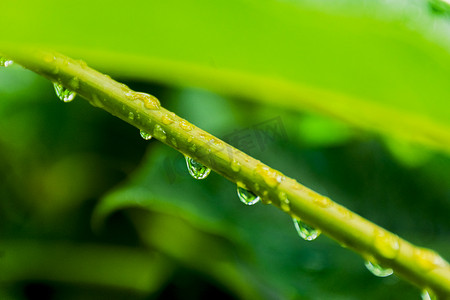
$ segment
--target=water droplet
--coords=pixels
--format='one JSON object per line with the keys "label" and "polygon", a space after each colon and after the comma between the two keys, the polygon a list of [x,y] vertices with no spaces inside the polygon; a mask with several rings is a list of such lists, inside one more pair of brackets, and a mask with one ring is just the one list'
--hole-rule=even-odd
{"label": "water droplet", "polygon": [[[268,204],[272,204],[272,200],[268,197],[268,192],[269,191],[266,190],[262,191],[262,195],[261,200],[262,203],[268,205]],[[260,189],[260,187],[258,183],[255,183],[254,185],[254,189],[255,191],[259,191]]]}
{"label": "water droplet", "polygon": [[256,174],[262,177],[264,181],[269,187],[274,188],[280,184],[283,179],[284,178],[282,174],[277,171],[272,169],[265,165],[261,163],[256,166],[255,171]]}
{"label": "water droplet", "polygon": [[140,130],[140,136],[144,139],[146,140],[150,140],[152,137],[150,134],[142,130]]}
{"label": "water droplet", "polygon": [[146,93],[136,92],[132,91],[127,93],[126,94],[126,95],[130,100],[143,102],[144,106],[148,109],[154,110],[159,109],[161,108],[159,100],[155,97]]}
{"label": "water droplet", "polygon": [[312,241],[316,239],[321,233],[321,231],[311,226],[296,218],[293,218],[294,225],[297,232],[301,238],[307,241]]}
{"label": "water droplet", "polygon": [[64,102],[69,102],[73,100],[76,95],[76,93],[65,88],[61,85],[56,83],[53,83],[56,94],[58,97],[58,98]]}
{"label": "water droplet", "polygon": [[170,140],[171,144],[175,147],[179,147],[178,146],[177,142],[175,138],[171,138]]}
{"label": "water droplet", "polygon": [[237,193],[239,198],[244,204],[249,205],[253,205],[260,201],[260,197],[256,195],[252,192],[238,186],[237,189]]}
{"label": "water droplet", "polygon": [[4,57],[1,57],[0,55],[0,66],[3,67],[7,67],[13,64],[13,61]]}
{"label": "water droplet", "polygon": [[154,127],[153,132],[153,136],[158,139],[162,141],[165,141],[166,139],[166,133],[164,129],[158,124],[157,123]]}
{"label": "water droplet", "polygon": [[213,149],[214,147],[214,151],[222,151],[225,147],[224,143],[221,141],[215,138],[211,138],[208,143]]}
{"label": "water droplet", "polygon": [[393,259],[396,257],[399,250],[399,240],[398,236],[395,235],[380,229],[377,229],[376,233],[375,234],[374,245],[375,247],[382,256],[388,259]]}
{"label": "water droplet", "polygon": [[241,165],[237,160],[233,159],[231,163],[231,169],[235,172],[239,172],[241,168]]}
{"label": "water droplet", "polygon": [[424,300],[437,300],[437,298],[435,294],[430,291],[426,290],[423,290],[421,294],[421,299]]}
{"label": "water droplet", "polygon": [[130,88],[126,85],[122,83],[119,83],[119,84],[121,88],[124,92],[129,92],[130,90]]}
{"label": "water droplet", "polygon": [[133,112],[129,112],[128,114],[128,118],[131,120],[134,120],[134,113]]}
{"label": "water droplet", "polygon": [[93,95],[92,93],[92,97],[90,101],[91,105],[94,105],[92,106],[102,108],[104,107],[98,95],[94,93]]}
{"label": "water droplet", "polygon": [[204,132],[200,132],[199,135],[202,139],[207,140],[209,140],[210,136],[209,136]]}
{"label": "water droplet", "polygon": [[312,191],[309,192],[310,196],[313,197],[313,200],[315,204],[323,208],[328,208],[332,204],[331,200],[327,197],[322,196],[317,194]]}
{"label": "water droplet", "polygon": [[192,177],[196,179],[203,179],[207,177],[210,173],[211,170],[207,167],[197,162],[191,158],[187,156],[185,156],[186,162],[188,169],[189,172]]}
{"label": "water droplet", "polygon": [[163,115],[162,119],[162,123],[166,125],[172,124],[174,121],[172,117],[170,115],[166,114],[164,115]]}
{"label": "water droplet", "polygon": [[290,212],[291,208],[290,206],[290,202],[285,192],[280,192],[279,194],[280,206],[282,210],[286,212]]}
{"label": "water droplet", "polygon": [[373,274],[378,277],[385,277],[389,276],[393,274],[393,270],[390,268],[384,268],[377,264],[367,261],[365,262],[365,267]]}
{"label": "water droplet", "polygon": [[48,63],[52,63],[56,59],[54,55],[49,53],[46,53],[43,57],[44,62]]}
{"label": "water droplet", "polygon": [[336,205],[335,207],[337,211],[338,211],[341,216],[341,218],[345,220],[349,220],[349,219],[353,218],[353,213],[351,211],[344,207],[339,205]]}
{"label": "water droplet", "polygon": [[179,124],[180,128],[181,128],[185,131],[191,131],[193,128],[192,124],[191,124],[187,121],[186,120],[182,120]]}
{"label": "water droplet", "polygon": [[196,152],[197,148],[196,144],[192,144],[189,146],[189,150],[193,152]]}
{"label": "water droplet", "polygon": [[448,267],[448,265],[446,261],[435,252],[432,250],[424,248],[415,248],[413,251],[413,256],[418,266],[419,266],[423,269],[429,271],[435,268],[440,267],[444,268]]}
{"label": "water droplet", "polygon": [[89,67],[88,66],[86,62],[80,59],[75,61],[81,66],[81,67],[85,69]]}

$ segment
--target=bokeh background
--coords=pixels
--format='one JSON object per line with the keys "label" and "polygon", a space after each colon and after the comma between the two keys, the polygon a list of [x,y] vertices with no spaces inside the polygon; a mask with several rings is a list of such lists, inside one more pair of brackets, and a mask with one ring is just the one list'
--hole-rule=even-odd
{"label": "bokeh background", "polygon": [[[161,3],[154,1],[120,4],[84,3],[74,6],[48,1],[37,4],[30,1],[20,13],[6,4],[7,14],[0,23],[10,33],[0,38],[1,45],[40,46],[55,49],[77,58],[133,88],[159,97],[162,105],[205,130],[381,226],[418,245],[434,249],[450,260],[450,168],[448,131],[450,120],[450,26],[445,1],[336,1],[192,1],[169,1]],[[362,258],[323,235],[311,243],[299,238],[289,216],[268,205],[244,206],[237,198],[235,185],[214,173],[202,182],[189,177],[183,155],[155,140],[143,141],[138,130],[77,97],[72,103],[59,102],[49,81],[17,65],[0,69],[0,299],[210,299],[216,297],[233,299],[420,299],[420,290],[396,276],[377,278],[365,269]],[[284,82],[299,89],[288,93]],[[264,87],[265,78],[278,82]]]}

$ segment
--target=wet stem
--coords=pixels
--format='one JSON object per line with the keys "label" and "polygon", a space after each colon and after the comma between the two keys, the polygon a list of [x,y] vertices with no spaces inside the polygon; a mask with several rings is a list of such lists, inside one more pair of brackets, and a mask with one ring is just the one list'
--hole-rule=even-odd
{"label": "wet stem", "polygon": [[[154,137],[192,159],[191,166],[199,167],[192,162],[204,165],[233,182],[240,188],[244,189],[261,198],[262,202],[279,208],[296,220],[300,220],[319,230],[339,243],[361,255],[365,261],[391,269],[400,276],[418,286],[432,291],[439,297],[445,299],[450,298],[450,268],[448,263],[434,251],[415,246],[319,194],[309,189],[292,179],[240,151],[160,106],[158,100],[150,95],[133,91],[126,86],[88,67],[84,62],[74,60],[61,54],[32,49],[2,47],[0,51],[21,65],[78,94],[94,105],[120,118],[145,133],[146,138]],[[195,175],[202,177],[204,173]]]}

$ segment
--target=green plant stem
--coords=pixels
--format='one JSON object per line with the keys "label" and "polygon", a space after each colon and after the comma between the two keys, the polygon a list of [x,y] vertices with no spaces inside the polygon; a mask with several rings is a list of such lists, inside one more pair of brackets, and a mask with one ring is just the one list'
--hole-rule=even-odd
{"label": "green plant stem", "polygon": [[150,134],[162,142],[203,164],[240,186],[252,191],[261,197],[264,203],[274,205],[292,216],[297,217],[319,229],[342,245],[351,249],[358,253],[365,259],[393,269],[395,273],[420,287],[432,290],[437,296],[445,299],[450,298],[450,266],[444,259],[432,250],[417,247],[363,218],[340,205],[300,184],[295,180],[288,177],[240,151],[158,105],[154,98],[142,97],[124,85],[88,67],[84,62],[74,60],[60,54],[46,51],[3,47],[1,51],[16,62],[54,82],[57,82],[85,98],[93,105],[103,109],[132,125]]}

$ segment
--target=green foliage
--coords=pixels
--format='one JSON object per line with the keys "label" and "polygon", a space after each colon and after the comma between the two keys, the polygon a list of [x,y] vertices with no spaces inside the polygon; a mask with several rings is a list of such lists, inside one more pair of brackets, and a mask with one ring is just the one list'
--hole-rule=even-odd
{"label": "green foliage", "polygon": [[[18,13],[15,3],[4,3],[0,26],[10,31],[0,38],[0,45],[38,45],[50,47],[81,59],[119,79],[129,79],[131,87],[155,94],[166,107],[221,138],[229,139],[232,144],[376,223],[416,243],[435,249],[446,258],[450,257],[449,187],[450,158],[427,147],[449,153],[449,126],[450,66],[448,20],[430,10],[425,1],[336,1],[234,1],[139,1],[127,6],[84,1],[74,4],[49,1],[41,2],[27,1]],[[237,199],[235,186],[214,173],[200,182],[189,177],[183,156],[153,140],[145,142],[136,130],[79,100],[69,104],[58,102],[50,83],[15,66],[0,71],[0,203],[0,299],[27,299],[27,293],[50,293],[56,298],[76,297],[83,298],[205,298],[221,294],[234,298],[275,299],[361,299],[418,298],[419,292],[395,277],[376,279],[364,268],[361,258],[322,236],[312,243],[300,240],[288,215],[260,204],[248,208]],[[279,116],[284,133],[261,142],[257,138],[261,124]],[[193,85],[214,90],[219,94],[184,87]],[[91,216],[95,231],[90,229]]]}
{"label": "green foliage", "polygon": [[[424,144],[450,152],[450,128],[447,105],[450,82],[450,40],[447,33],[450,25],[446,19],[432,11],[425,1],[359,1],[357,5],[348,0],[332,3],[328,1],[234,0],[218,3],[206,0],[189,1],[171,0],[167,1],[140,1],[130,5],[108,5],[93,1],[82,1],[76,5],[62,4],[57,1],[36,2],[27,0],[25,11],[11,3],[4,4],[4,11],[10,12],[0,20],[0,27],[9,29],[8,34],[1,37],[3,43],[50,47],[73,57],[80,57],[96,68],[112,75],[158,81],[171,85],[195,85],[292,109],[312,111],[343,120],[362,128]],[[70,16],[60,11],[70,11]]]}

